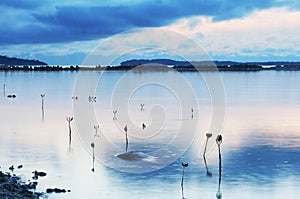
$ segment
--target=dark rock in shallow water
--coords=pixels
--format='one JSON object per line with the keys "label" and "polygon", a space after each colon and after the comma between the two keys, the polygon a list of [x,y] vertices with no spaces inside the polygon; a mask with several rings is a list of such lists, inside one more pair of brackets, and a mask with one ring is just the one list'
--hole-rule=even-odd
{"label": "dark rock in shallow water", "polygon": [[135,152],[133,151],[129,151],[131,152],[121,153],[123,154],[118,154],[117,157],[124,160],[133,161],[141,160],[141,159],[145,158],[145,155],[142,153]]}
{"label": "dark rock in shallow water", "polygon": [[41,177],[43,177],[47,175],[47,173],[43,172],[39,172],[36,170],[32,172],[34,175]]}
{"label": "dark rock in shallow water", "polygon": [[28,190],[28,185],[25,184],[20,182],[20,177],[16,176],[12,176],[8,173],[3,173],[1,170],[0,173],[0,198],[10,199],[14,198],[31,199],[38,199],[44,194],[36,192],[34,193]]}
{"label": "dark rock in shallow water", "polygon": [[0,183],[7,182],[10,176],[9,174],[4,174],[1,170],[0,173]]}
{"label": "dark rock in shallow water", "polygon": [[9,168],[9,170],[13,172],[14,170],[14,166],[12,164]]}
{"label": "dark rock in shallow water", "polygon": [[30,183],[26,185],[27,189],[36,189],[36,187],[38,183],[39,182],[30,182]]}
{"label": "dark rock in shallow water", "polygon": [[153,156],[143,152],[133,151],[129,151],[131,152],[128,152],[116,155],[116,157],[117,157],[123,160],[130,161],[143,161],[151,163],[156,163],[157,161],[157,157]]}
{"label": "dark rock in shallow water", "polygon": [[39,172],[36,170],[32,172],[34,176],[33,175],[32,179],[37,180],[39,176],[40,177],[43,177],[47,175],[47,173],[43,172]]}
{"label": "dark rock in shallow water", "polygon": [[46,193],[61,193],[72,192],[70,190],[55,188],[47,188],[46,191]]}
{"label": "dark rock in shallow water", "polygon": [[[71,190],[62,189],[56,188],[53,189],[49,188],[44,192],[33,192],[30,190],[35,190],[37,185],[38,185],[38,182],[30,182],[28,179],[28,183],[25,183],[20,176],[15,175],[17,174],[12,174],[9,172],[3,173],[5,172],[0,171],[0,199],[34,199],[47,198],[46,192],[47,193],[62,193],[71,192]],[[36,170],[32,172],[36,178],[45,176],[48,174],[44,172],[40,172]],[[21,168],[24,166],[20,167],[20,164],[17,168]],[[13,168],[13,164],[11,167]]]}
{"label": "dark rock in shallow water", "polygon": [[14,94],[12,95],[7,95],[8,98],[16,98],[16,95]]}

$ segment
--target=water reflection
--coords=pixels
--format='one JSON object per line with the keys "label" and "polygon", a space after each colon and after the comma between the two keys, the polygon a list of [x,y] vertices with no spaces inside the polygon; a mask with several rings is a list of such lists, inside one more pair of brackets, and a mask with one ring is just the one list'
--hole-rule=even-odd
{"label": "water reflection", "polygon": [[41,109],[42,111],[42,121],[44,121],[45,114],[44,109],[44,100],[45,94],[41,94],[40,97],[41,95],[42,103]]}
{"label": "water reflection", "polygon": [[141,106],[140,110],[143,111],[144,109],[145,104],[140,104],[140,108]]}
{"label": "water reflection", "polygon": [[[300,73],[254,73],[228,73],[222,74],[226,83],[228,105],[235,105],[227,108],[228,117],[223,136],[226,140],[220,147],[219,151],[209,149],[211,138],[207,135],[198,142],[202,145],[205,137],[208,143],[208,148],[203,154],[209,155],[209,159],[204,158],[204,165],[199,155],[199,146],[192,147],[177,160],[166,167],[154,172],[138,174],[127,173],[108,168],[96,161],[95,154],[100,145],[96,143],[97,134],[102,137],[102,127],[106,125],[101,122],[101,134],[96,129],[91,135],[94,140],[89,141],[87,148],[93,153],[89,153],[82,147],[76,132],[76,128],[72,128],[72,153],[68,152],[67,143],[71,143],[70,136],[65,133],[65,116],[72,111],[72,91],[75,75],[71,73],[0,73],[0,82],[10,86],[7,91],[14,90],[18,96],[15,100],[8,100],[5,96],[5,86],[3,86],[3,93],[0,97],[0,119],[1,123],[0,132],[1,136],[0,143],[1,168],[7,168],[12,165],[24,164],[22,172],[27,173],[37,169],[45,169],[49,175],[45,181],[41,182],[40,191],[52,184],[61,187],[70,187],[73,191],[67,195],[50,195],[48,199],[65,198],[78,199],[99,196],[99,198],[141,198],[145,199],[186,197],[190,199],[202,198],[207,199],[224,197],[232,199],[240,199],[242,190],[244,199],[295,198],[300,194],[299,189],[300,166],[299,109],[300,89],[298,85]],[[159,143],[136,142],[131,138],[131,148],[147,154],[162,147]],[[39,96],[43,91],[47,91],[47,120],[41,123],[41,107],[36,105],[41,103]],[[189,163],[188,170],[184,171],[184,188],[180,190],[179,183],[183,169],[181,163],[185,161]],[[125,135],[120,133],[118,144],[121,152],[126,151],[126,140]],[[111,79],[117,79],[122,73],[108,73],[107,84],[112,84]],[[126,166],[125,161],[117,157],[110,157],[112,162]],[[150,107],[148,99],[140,98],[138,103],[134,104],[136,110],[140,113],[138,105],[145,102]],[[112,122],[112,109],[102,116],[108,121]],[[161,151],[167,155],[171,155],[177,150],[175,146],[168,151]],[[189,78],[191,85],[200,90],[196,80]],[[208,178],[207,175],[200,175],[204,172],[218,174]],[[104,128],[103,134],[111,134],[110,128]],[[186,116],[190,121],[191,114],[189,105]],[[199,94],[199,102],[205,104],[205,100]],[[188,78],[194,74],[185,73]],[[146,131],[151,127],[148,121]],[[98,105],[103,98],[98,98]],[[138,124],[139,130],[141,125],[142,120]],[[124,121],[120,129],[126,125]],[[90,127],[97,126],[94,122]],[[195,112],[199,107],[193,107]],[[90,141],[95,141],[93,147]],[[73,100],[79,99],[75,95]],[[57,99],[71,99],[69,101]],[[157,166],[151,162],[150,166]],[[121,109],[119,115],[121,121]]]}
{"label": "water reflection", "polygon": [[5,98],[6,94],[6,84],[3,84],[3,95]]}
{"label": "water reflection", "polygon": [[279,176],[289,176],[291,175],[296,176],[300,176],[300,159],[299,161],[300,153],[300,147],[296,148],[290,148],[275,146],[271,145],[271,141],[269,144],[257,144],[250,146],[246,146],[241,148],[237,150],[232,150],[225,162],[226,166],[226,174],[230,176],[234,174],[235,178],[230,178],[233,180],[232,182],[239,180],[261,184],[265,184],[267,182],[276,182]]}
{"label": "water reflection", "polygon": [[95,151],[94,153],[95,147],[95,143],[93,142],[92,141],[91,145],[93,153],[91,154],[93,155],[92,158],[93,156],[92,163],[92,167],[91,171],[94,172],[95,172]]}
{"label": "water reflection", "polygon": [[211,177],[212,175],[213,174],[209,171],[206,158],[206,154],[208,141],[211,136],[212,138],[212,134],[210,133],[206,133],[206,140],[203,154],[204,164],[205,164],[206,172],[207,176]]}

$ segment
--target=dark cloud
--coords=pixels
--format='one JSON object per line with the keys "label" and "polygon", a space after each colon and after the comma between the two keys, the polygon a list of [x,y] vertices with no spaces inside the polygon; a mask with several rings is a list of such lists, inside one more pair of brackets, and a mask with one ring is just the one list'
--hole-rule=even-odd
{"label": "dark cloud", "polygon": [[17,9],[26,9],[24,10],[30,9],[34,9],[42,5],[46,2],[34,0],[1,0],[0,5],[3,6],[12,8]]}
{"label": "dark cloud", "polygon": [[51,43],[88,40],[106,37],[120,32],[134,28],[149,27],[157,27],[167,25],[179,18],[197,15],[212,16],[214,20],[225,20],[242,17],[256,10],[269,8],[280,4],[274,0],[262,0],[258,1],[252,0],[226,0],[228,1],[214,0],[210,1],[200,0],[182,1],[184,0],[172,1],[165,3],[158,2],[152,3],[141,3],[128,6],[99,6],[95,7],[83,6],[64,6],[56,7],[53,12],[53,6],[50,12],[45,12],[45,8],[41,9],[34,4],[41,1],[35,1],[31,0],[27,1],[7,0],[3,0],[0,4],[0,9],[3,6],[8,9],[8,7],[26,10],[30,8],[27,13],[27,19],[17,18],[5,19],[11,20],[11,24],[0,29],[0,44],[37,43]]}

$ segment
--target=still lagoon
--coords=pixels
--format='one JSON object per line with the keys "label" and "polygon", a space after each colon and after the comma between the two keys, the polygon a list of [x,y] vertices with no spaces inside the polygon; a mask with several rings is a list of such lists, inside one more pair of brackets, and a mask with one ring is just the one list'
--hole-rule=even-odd
{"label": "still lagoon", "polygon": [[[45,191],[47,187],[71,189],[71,193],[55,194],[48,194],[48,198],[67,198],[78,199],[85,198],[156,199],[184,198],[193,199],[201,198],[206,199],[216,198],[219,182],[219,160],[218,148],[215,140],[218,134],[222,134],[223,140],[221,145],[222,161],[222,176],[220,190],[224,199],[240,199],[299,198],[300,188],[300,72],[279,71],[241,72],[222,72],[217,74],[221,79],[224,97],[215,104],[210,89],[213,85],[204,81],[202,74],[191,72],[143,72],[113,71],[107,72],[87,71],[19,72],[0,72],[1,93],[0,98],[0,165],[2,171],[7,171],[11,165],[25,165],[22,169],[13,171],[16,175],[20,175],[24,180],[31,180],[32,170],[47,171],[47,176],[38,180],[37,191]],[[128,129],[129,150],[142,157],[136,160],[122,159],[117,156],[125,152],[125,128],[126,124]],[[181,190],[182,163],[188,163],[184,176],[184,197]],[[74,117],[71,122],[72,140],[69,145],[69,131],[66,117]],[[212,137],[208,140],[206,154],[206,166],[203,157],[207,133],[212,133]],[[219,125],[211,124],[214,114],[220,114]],[[213,77],[215,73],[204,72],[204,76]],[[17,98],[6,98],[11,94],[15,94]],[[45,95],[43,103],[41,94]],[[100,77],[99,81],[91,81]],[[220,111],[214,112],[214,107]],[[145,129],[140,125],[145,124]],[[215,125],[219,127],[211,129]]]}

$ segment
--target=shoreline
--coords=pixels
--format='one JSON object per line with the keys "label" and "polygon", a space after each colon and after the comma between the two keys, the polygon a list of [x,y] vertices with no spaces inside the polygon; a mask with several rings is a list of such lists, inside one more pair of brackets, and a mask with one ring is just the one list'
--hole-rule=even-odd
{"label": "shoreline", "polygon": [[33,199],[38,199],[41,197],[45,196],[45,194],[41,192],[36,192],[34,191],[38,183],[29,181],[28,183],[23,182],[21,178],[15,174],[10,175],[10,172],[6,172],[0,171],[0,198],[12,198]]}
{"label": "shoreline", "polygon": [[[55,193],[64,193],[71,192],[71,190],[62,189],[58,188],[48,188],[44,191],[42,192],[38,192],[37,193],[36,188],[38,185],[38,179],[47,175],[47,173],[43,172],[36,171],[36,170],[32,172],[33,176],[31,180],[24,180],[21,176],[22,174],[18,175],[13,172],[14,170],[15,169],[13,165],[9,168],[9,172],[4,172],[0,169],[0,198],[5,198],[9,199],[12,198],[33,199],[48,198],[48,194]],[[23,165],[20,165],[16,168],[20,169],[23,168]]]}
{"label": "shoreline", "polygon": [[0,71],[8,72],[9,71],[130,71],[130,70],[139,72],[142,71],[160,72],[165,71],[189,72],[248,72],[271,71],[300,71],[300,65],[281,65],[265,67],[258,65],[241,64],[235,65],[223,65],[217,66],[213,65],[187,66],[175,66],[157,65],[148,64],[144,65],[134,65],[122,66],[124,65],[116,66],[97,66],[93,67],[83,66],[72,66],[67,67],[57,66],[28,66],[0,65]]}

